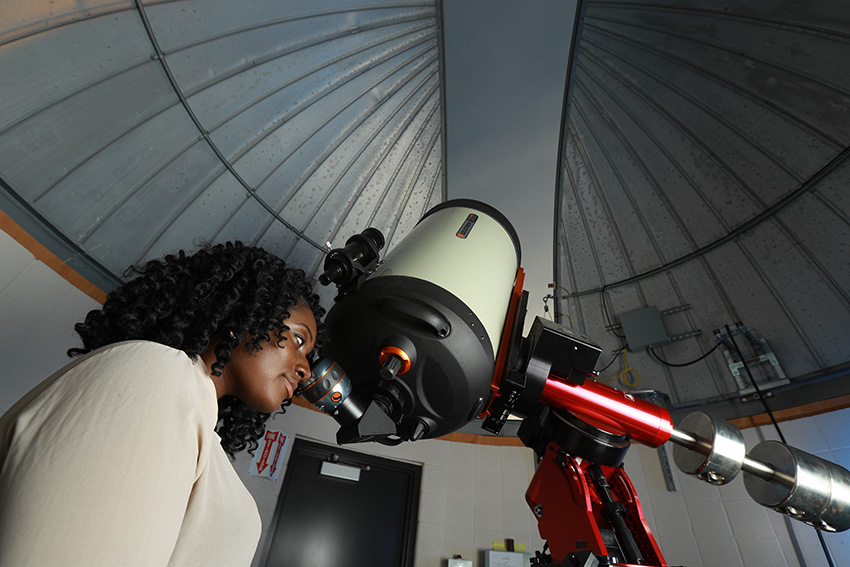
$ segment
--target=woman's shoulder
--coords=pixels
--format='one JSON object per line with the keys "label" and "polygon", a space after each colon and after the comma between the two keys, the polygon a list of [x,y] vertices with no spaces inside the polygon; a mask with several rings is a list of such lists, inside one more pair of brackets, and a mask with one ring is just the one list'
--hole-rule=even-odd
{"label": "woman's shoulder", "polygon": [[108,356],[131,357],[142,357],[155,356],[183,358],[188,358],[185,352],[163,344],[146,340],[128,340],[105,345],[83,356],[90,357],[105,355]]}
{"label": "woman's shoulder", "polygon": [[106,345],[93,351],[84,356],[94,367],[106,364],[135,373],[140,372],[170,373],[183,372],[189,373],[198,370],[196,361],[183,351],[157,342],[142,340],[129,340]]}
{"label": "woman's shoulder", "polygon": [[128,340],[103,346],[82,356],[78,364],[88,371],[100,369],[106,365],[114,371],[125,371],[133,373],[144,372],[167,373],[180,372],[189,372],[193,369],[194,361],[183,351],[156,342],[141,340]]}
{"label": "woman's shoulder", "polygon": [[199,362],[190,358],[185,352],[156,342],[137,340],[132,340],[107,345],[84,355],[69,373],[74,376],[67,376],[80,387],[99,388],[131,392],[136,396],[173,397],[206,400],[213,396],[214,388],[211,383],[207,384],[209,377]]}
{"label": "woman's shoulder", "polygon": [[[85,416],[97,417],[102,420],[111,415],[121,423],[178,422],[194,419],[203,424],[206,431],[214,429],[217,413],[215,389],[201,364],[194,362],[183,351],[150,341],[128,341],[105,346],[80,357],[40,384],[15,404],[3,418],[7,420],[43,420],[58,416],[57,421],[82,422]],[[4,429],[0,419],[0,433]]]}

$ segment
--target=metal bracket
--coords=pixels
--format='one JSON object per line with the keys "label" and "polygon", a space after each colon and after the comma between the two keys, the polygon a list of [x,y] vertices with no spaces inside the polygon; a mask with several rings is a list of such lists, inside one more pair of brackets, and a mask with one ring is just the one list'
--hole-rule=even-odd
{"label": "metal bracket", "polygon": [[665,310],[660,312],[661,317],[692,309],[690,304],[683,304],[683,305]]}
{"label": "metal bracket", "polygon": [[665,445],[660,445],[657,450],[665,483],[668,492],[676,492],[677,490],[673,473],[670,463],[669,457],[665,449]]}
{"label": "metal bracket", "polygon": [[694,330],[686,333],[670,336],[668,342],[672,342],[677,341],[688,338],[701,335],[703,331],[699,330]]}
{"label": "metal bracket", "polygon": [[756,331],[738,323],[735,329],[731,329],[731,335],[744,337],[752,352],[753,356],[742,361],[729,346],[730,332],[715,330],[715,337],[724,344],[723,354],[732,376],[738,387],[738,391],[742,402],[754,401],[758,399],[755,388],[742,376],[741,371],[745,365],[752,367],[767,365],[768,376],[766,380],[758,383],[759,389],[763,391],[765,397],[769,397],[769,393],[764,391],[790,383],[776,357],[766,340],[762,337],[757,336]]}

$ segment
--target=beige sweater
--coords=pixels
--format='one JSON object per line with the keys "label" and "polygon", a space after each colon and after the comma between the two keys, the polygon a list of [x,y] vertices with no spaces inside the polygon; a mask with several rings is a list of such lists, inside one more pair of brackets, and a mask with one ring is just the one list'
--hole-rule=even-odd
{"label": "beige sweater", "polygon": [[256,505],[231,465],[214,430],[217,419],[217,403],[214,386],[200,360],[194,362],[181,351],[151,342],[133,341],[107,346],[73,362],[42,383],[0,418],[0,567],[201,566],[249,566],[260,535],[260,521]]}

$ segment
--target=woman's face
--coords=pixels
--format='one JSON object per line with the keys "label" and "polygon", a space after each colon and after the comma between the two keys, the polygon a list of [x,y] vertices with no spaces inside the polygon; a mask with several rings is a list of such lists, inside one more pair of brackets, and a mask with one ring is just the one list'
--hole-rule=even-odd
{"label": "woman's face", "polygon": [[[278,410],[284,400],[291,398],[300,382],[310,377],[310,368],[307,356],[313,348],[317,332],[316,320],[309,306],[304,303],[299,303],[290,310],[290,317],[283,322],[289,329],[282,334],[280,340],[276,333],[270,332],[271,341],[261,342],[262,350],[249,351],[243,346],[234,349],[230,360],[223,369],[221,377],[214,377],[214,382],[220,380],[223,390],[216,386],[219,397],[232,394],[252,409],[266,413]],[[246,337],[241,341],[242,346],[248,341]]]}

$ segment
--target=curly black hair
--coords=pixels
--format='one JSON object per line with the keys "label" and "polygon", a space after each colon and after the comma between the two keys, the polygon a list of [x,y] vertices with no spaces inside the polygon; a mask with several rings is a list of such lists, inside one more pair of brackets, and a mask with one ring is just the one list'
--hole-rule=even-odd
{"label": "curly black hair", "polygon": [[[287,267],[284,261],[261,248],[244,246],[240,241],[207,246],[188,256],[184,251],[128,269],[124,276],[133,278],[109,294],[102,308],[88,312],[84,321],[75,325],[84,347],[68,349],[68,356],[82,355],[106,345],[126,340],[149,340],[181,350],[194,360],[218,339],[212,371],[218,377],[245,334],[253,339],[244,345],[250,351],[261,349],[261,342],[270,340],[269,331],[287,330],[282,322],[289,317],[289,309],[301,302],[309,305],[319,325],[316,348],[320,348],[324,330],[319,322],[324,314],[311,280],[301,270]],[[269,414],[252,410],[235,397],[227,396],[219,400],[218,430],[225,451],[232,459],[238,451],[256,449]],[[292,402],[288,399],[281,407],[281,411]]]}

